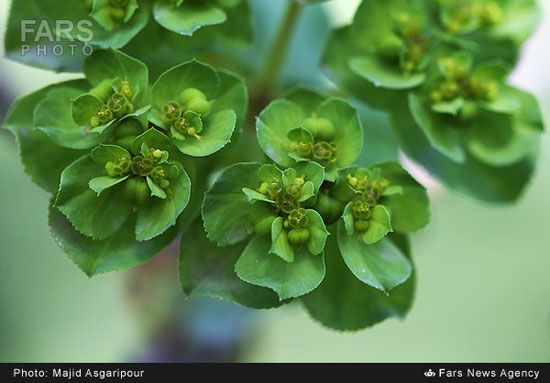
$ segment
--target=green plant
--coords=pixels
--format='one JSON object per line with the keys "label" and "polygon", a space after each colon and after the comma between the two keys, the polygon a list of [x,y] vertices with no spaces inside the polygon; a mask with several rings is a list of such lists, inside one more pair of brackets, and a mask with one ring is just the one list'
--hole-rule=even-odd
{"label": "green plant", "polygon": [[[392,316],[405,317],[413,300],[415,275],[408,236],[428,224],[430,217],[427,191],[398,164],[396,139],[379,140],[376,133],[393,127],[401,149],[451,188],[483,201],[510,202],[518,198],[533,170],[543,125],[535,98],[505,83],[517,59],[520,46],[531,30],[538,13],[530,0],[487,1],[403,0],[363,0],[352,25],[334,31],[328,40],[323,60],[340,87],[327,87],[309,48],[321,33],[315,28],[300,33],[296,24],[328,26],[318,1],[183,0],[85,0],[68,9],[58,0],[34,1],[12,4],[5,42],[8,57],[43,68],[83,72],[83,78],[48,86],[15,101],[3,124],[15,135],[25,172],[51,196],[49,223],[52,235],[76,265],[90,276],[140,265],[180,237],[180,283],[187,297],[215,297],[253,308],[273,308],[299,298],[312,316],[326,326],[341,330],[360,330]],[[86,30],[76,28],[44,43],[47,50],[75,46],[74,52],[42,58],[21,53],[41,44],[40,38],[26,45],[19,24],[34,17],[46,20],[46,28],[58,31],[57,19],[90,23]],[[313,70],[312,75],[293,78],[285,70],[285,57]],[[271,28],[264,17],[284,10],[280,28]],[[295,33],[309,44],[300,45],[298,61],[289,47]],[[251,19],[261,23],[256,40],[252,42]],[[513,21],[516,28],[503,27]]]}

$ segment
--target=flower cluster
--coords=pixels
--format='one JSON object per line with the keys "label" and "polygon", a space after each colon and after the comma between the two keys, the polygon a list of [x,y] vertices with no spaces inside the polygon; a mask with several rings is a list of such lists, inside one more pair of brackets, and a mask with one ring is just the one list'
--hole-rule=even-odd
{"label": "flower cluster", "polygon": [[[528,180],[524,168],[532,168],[542,129],[542,118],[534,97],[506,83],[506,78],[517,61],[520,46],[536,24],[537,10],[533,1],[507,1],[477,0],[455,1],[436,0],[430,1],[375,0],[363,2],[357,11],[352,25],[335,32],[329,44],[324,58],[343,86],[367,104],[390,112],[392,124],[406,153],[425,166],[450,187],[482,200],[508,202],[517,198]],[[515,191],[504,190],[511,174],[514,179]],[[473,173],[481,182],[470,182]],[[524,25],[524,28],[507,28],[512,25]],[[503,185],[496,190],[492,186],[496,184]]]}

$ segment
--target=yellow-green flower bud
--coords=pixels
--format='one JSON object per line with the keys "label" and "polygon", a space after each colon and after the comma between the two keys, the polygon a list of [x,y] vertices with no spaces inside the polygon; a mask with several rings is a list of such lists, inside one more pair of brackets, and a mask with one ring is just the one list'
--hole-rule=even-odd
{"label": "yellow-green flower bud", "polygon": [[307,229],[303,228],[294,228],[289,231],[288,235],[288,239],[291,244],[297,246],[303,245],[307,244],[310,238],[310,233]]}
{"label": "yellow-green flower bud", "polygon": [[332,139],[335,133],[335,128],[332,122],[325,118],[310,117],[305,120],[302,126],[311,133],[315,137],[317,137],[323,140],[328,140]]}

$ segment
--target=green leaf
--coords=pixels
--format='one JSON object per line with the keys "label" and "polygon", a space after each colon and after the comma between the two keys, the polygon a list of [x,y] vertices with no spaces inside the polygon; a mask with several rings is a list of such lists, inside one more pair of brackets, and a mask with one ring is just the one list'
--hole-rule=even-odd
{"label": "green leaf", "polygon": [[[339,253],[336,236],[328,241],[326,254],[327,274],[320,286],[313,292],[303,297],[302,301],[311,316],[325,326],[334,329],[344,331],[355,331],[372,326],[390,317],[404,318],[412,304],[415,281],[414,274],[404,283],[392,289],[389,295],[367,285],[351,274]],[[390,238],[404,254],[408,254],[408,244],[406,238],[392,234]]]}
{"label": "green leaf", "polygon": [[249,201],[262,201],[270,203],[276,202],[272,200],[265,195],[258,192],[254,190],[247,188],[243,188],[242,190],[247,197],[248,197]]}
{"label": "green leaf", "polygon": [[221,8],[208,4],[185,1],[178,7],[174,8],[168,1],[157,1],[154,5],[154,16],[156,21],[165,28],[182,35],[190,36],[201,27],[212,25],[221,24],[227,20],[227,15]]}
{"label": "green leaf", "polygon": [[248,101],[248,92],[244,78],[225,70],[218,70],[220,84],[218,93],[213,103],[212,108],[213,113],[224,110],[232,110],[235,112],[237,121],[236,125],[240,128],[245,121],[247,113]]}
{"label": "green leaf", "polygon": [[178,169],[178,177],[170,179],[170,185],[173,195],[165,199],[157,198],[150,198],[142,205],[138,206],[137,220],[135,229],[136,239],[139,241],[147,241],[160,235],[176,224],[178,218],[189,202],[191,190],[191,182],[183,167],[179,162],[174,162]]}
{"label": "green leaf", "polygon": [[307,116],[301,107],[294,103],[286,100],[281,99],[271,102],[258,116],[256,125],[258,141],[263,151],[276,163],[285,167],[290,167],[296,162],[288,156],[289,149],[288,134],[293,129],[300,127]]}
{"label": "green leaf", "polygon": [[428,170],[431,174],[442,182],[448,187],[456,192],[478,200],[495,203],[510,203],[518,199],[526,187],[533,173],[537,152],[532,152],[530,156],[515,164],[497,168],[486,165],[467,154],[465,162],[459,164],[449,159],[433,148],[411,116],[407,103],[396,102],[391,117],[401,147],[408,156]]}
{"label": "green leaf", "polygon": [[220,246],[232,245],[240,242],[247,238],[253,231],[253,223],[250,216],[253,205],[242,191],[243,187],[251,189],[257,188],[261,182],[258,172],[262,165],[258,163],[240,163],[231,166],[222,171],[218,176],[211,189],[205,195],[202,208],[203,221],[209,239],[216,242]]}
{"label": "green leaf", "polygon": [[426,75],[422,73],[404,74],[400,68],[396,66],[392,67],[374,55],[363,55],[361,56],[351,57],[349,61],[349,65],[352,71],[358,75],[371,82],[375,87],[379,87],[398,90],[414,88],[424,83],[426,79]]}
{"label": "green leaf", "polygon": [[457,97],[451,101],[445,102],[439,102],[432,104],[431,110],[437,113],[448,114],[456,116],[462,107],[463,107],[465,102],[463,98]]}
{"label": "green leaf", "polygon": [[88,81],[94,86],[100,84],[104,79],[113,80],[117,78],[128,80],[132,88],[139,91],[135,97],[134,104],[141,104],[146,96],[149,80],[148,68],[144,63],[117,50],[108,49],[106,50],[95,50],[93,54],[87,58],[84,64],[84,72]]}
{"label": "green leaf", "polygon": [[298,254],[293,262],[288,262],[283,260],[277,256],[269,253],[271,245],[269,238],[261,236],[255,236],[247,245],[239,259],[235,265],[235,271],[239,277],[246,282],[259,286],[267,287],[275,291],[281,300],[297,297],[308,293],[315,289],[323,280],[325,273],[324,255],[320,256],[316,256],[306,253]]}
{"label": "green leaf", "polygon": [[381,240],[374,244],[367,244],[363,241],[355,236],[351,236],[347,234],[343,224],[341,222],[338,227],[338,246],[345,262],[348,267],[359,280],[368,285],[380,290],[385,293],[389,293],[394,288],[403,283],[411,276],[412,270],[412,266],[406,257],[398,247],[390,240],[386,238]]}
{"label": "green leaf", "polygon": [[314,139],[312,134],[307,130],[302,127],[298,127],[298,128],[293,129],[288,132],[288,137],[291,141],[300,142],[305,142],[314,143]]}
{"label": "green leaf", "polygon": [[131,206],[122,195],[120,188],[115,186],[103,191],[99,196],[89,187],[89,181],[103,174],[104,166],[94,161],[90,155],[85,155],[70,165],[62,172],[59,190],[56,200],[55,205],[68,219],[78,231],[86,236],[100,240],[105,239],[121,229],[126,224],[132,210]]}
{"label": "green leaf", "polygon": [[[71,111],[73,123],[73,127],[76,123],[76,129],[71,129],[77,133],[84,134],[85,137],[89,136],[97,141],[101,140],[100,134],[104,133],[106,137],[113,129],[106,130],[110,127],[114,127],[115,119],[96,127],[92,128],[91,123],[92,117],[96,116],[98,111],[105,103],[91,94],[84,94],[72,99],[72,107]],[[71,144],[70,136],[66,138],[62,136],[68,143],[61,142],[66,145]],[[63,131],[60,132],[69,135]],[[46,109],[47,105],[43,108]]]}
{"label": "green leaf", "polygon": [[[73,120],[71,105],[71,100],[81,95],[83,92],[82,88],[62,87],[50,90],[46,96],[35,108],[33,118],[36,129],[40,130],[49,136],[53,142],[60,146],[75,149],[88,149],[95,146],[101,142],[107,140],[111,132],[110,130],[106,131],[102,134],[88,131],[90,120],[88,117],[86,125],[78,126]],[[93,115],[98,110],[93,110]]]}
{"label": "green leaf", "polygon": [[464,135],[465,144],[469,152],[478,160],[490,166],[507,166],[518,162],[527,157],[533,152],[537,150],[540,140],[540,131],[525,123],[519,120],[515,120],[512,115],[488,112],[481,112]]}
{"label": "green leaf", "polygon": [[210,116],[206,117],[203,130],[201,132],[200,139],[189,137],[183,141],[175,140],[174,143],[182,153],[196,157],[202,157],[210,155],[218,151],[230,142],[234,130],[236,126],[236,115],[234,111],[230,110],[224,110],[216,113]]}
{"label": "green leaf", "polygon": [[420,229],[424,227],[429,223],[430,219],[429,198],[426,189],[421,185],[404,169],[398,163],[392,162],[386,162],[375,165],[381,169],[381,175],[390,182],[390,188],[392,185],[399,186],[400,193],[384,194],[378,202],[388,209],[391,217],[391,225],[394,230],[400,232],[412,232]]}
{"label": "green leaf", "polygon": [[166,192],[151,179],[151,177],[146,177],[146,181],[149,188],[151,192],[151,196],[154,196],[164,200],[168,197],[167,196]]}
{"label": "green leaf", "polygon": [[272,290],[248,284],[237,277],[234,271],[234,265],[244,249],[244,244],[222,248],[218,247],[207,239],[201,223],[197,221],[185,232],[181,240],[179,266],[180,284],[185,295],[190,298],[210,297],[224,300],[250,308],[259,309],[265,309],[280,306],[279,297]]}
{"label": "green leaf", "polygon": [[272,164],[265,164],[260,167],[258,171],[258,175],[261,180],[261,181],[269,183],[270,182],[275,179],[283,180],[283,172],[276,166]]}
{"label": "green leaf", "polygon": [[316,111],[318,107],[325,99],[318,93],[308,88],[299,85],[290,90],[284,97],[284,99],[291,101],[301,106],[303,110],[310,113]]}
{"label": "green leaf", "polygon": [[[96,20],[102,27],[109,31],[111,31],[116,28],[120,26],[112,16],[112,11],[113,7],[111,7],[110,0],[93,0],[93,7],[90,16]],[[123,23],[127,23],[131,19],[135,12],[138,7],[137,0],[129,0],[127,5],[124,9],[124,16],[121,21]]]}
{"label": "green leaf", "polygon": [[419,95],[413,93],[409,93],[408,99],[411,112],[415,121],[422,130],[433,147],[451,160],[462,164],[465,160],[465,154],[461,145],[460,132],[453,126],[445,122],[429,111],[424,104]]}
{"label": "green leaf", "polygon": [[102,164],[106,164],[107,162],[114,161],[121,157],[127,157],[129,160],[131,157],[130,153],[125,149],[121,147],[116,145],[111,145],[101,144],[92,150],[91,155],[93,160],[98,163]]}
{"label": "green leaf", "polygon": [[151,128],[146,131],[140,135],[136,137],[132,143],[132,152],[136,155],[140,154],[141,150],[143,144],[145,144],[150,148],[169,151],[173,150],[172,141],[165,135],[161,132],[153,128]]}
{"label": "green leaf", "polygon": [[49,214],[49,224],[52,235],[58,244],[79,268],[90,277],[99,274],[131,268],[142,264],[157,254],[170,244],[178,233],[175,228],[158,237],[151,241],[145,242],[139,242],[135,241],[134,226],[135,219],[130,219],[127,224],[123,225],[119,231],[104,240],[94,240],[79,233],[70,223],[65,216],[54,207],[50,205]]}
{"label": "green leaf", "polygon": [[283,227],[284,217],[278,217],[272,222],[271,235],[271,247],[269,250],[269,254],[274,254],[278,256],[282,259],[287,262],[293,262],[295,258],[294,251],[288,240],[287,234]]}
{"label": "green leaf", "polygon": [[110,188],[126,180],[129,176],[118,177],[114,177],[100,176],[102,177],[97,177],[90,180],[89,185],[90,188],[97,193],[98,196],[105,190]]}
{"label": "green leaf", "polygon": [[134,14],[128,22],[118,26],[115,33],[104,28],[95,22],[91,29],[93,33],[93,38],[92,43],[97,46],[104,49],[108,48],[117,49],[124,47],[140,33],[148,23],[149,17],[149,11],[144,7],[140,7]]}
{"label": "green leaf", "polygon": [[11,131],[16,139],[19,151],[19,155],[25,172],[35,184],[52,194],[56,193],[58,188],[60,175],[64,168],[78,158],[85,154],[84,151],[63,148],[58,146],[43,132],[33,128],[33,112],[37,104],[41,102],[51,90],[61,88],[81,87],[86,84],[81,80],[73,80],[67,82],[51,85],[18,99],[11,107],[6,116],[3,127]]}
{"label": "green leaf", "polygon": [[307,228],[310,234],[310,238],[306,246],[309,252],[314,255],[318,255],[322,253],[325,247],[326,241],[330,234],[327,230],[322,218],[316,211],[311,209],[306,209],[306,215],[308,218],[308,223]]}

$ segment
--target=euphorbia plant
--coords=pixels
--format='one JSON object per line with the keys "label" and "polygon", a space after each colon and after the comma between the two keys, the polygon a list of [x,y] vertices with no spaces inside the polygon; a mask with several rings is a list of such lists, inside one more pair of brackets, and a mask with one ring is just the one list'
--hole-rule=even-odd
{"label": "euphorbia plant", "polygon": [[[187,297],[215,297],[253,308],[270,308],[299,299],[314,318],[326,326],[341,330],[360,330],[392,316],[403,317],[412,306],[415,273],[408,236],[427,225],[430,217],[427,191],[399,164],[394,143],[377,141],[376,132],[381,121],[363,102],[386,112],[405,153],[422,164],[451,187],[479,199],[502,202],[516,200],[531,174],[543,125],[535,98],[505,83],[521,45],[530,32],[537,13],[530,0],[488,1],[444,1],[364,0],[351,25],[335,32],[328,42],[324,59],[341,88],[327,87],[325,81],[309,81],[311,90],[279,76],[302,7],[323,2],[290,0],[279,33],[271,39],[263,36],[261,7],[271,7],[266,14],[276,11],[276,2],[253,4],[243,0],[84,0],[68,10],[60,0],[34,1],[28,9],[16,1],[11,10],[5,46],[10,57],[41,67],[83,72],[84,78],[54,84],[17,100],[3,124],[15,134],[25,172],[51,195],[49,222],[55,241],[88,276],[141,265],[180,236],[179,267],[181,287]],[[91,22],[91,37],[76,43],[93,49],[93,54],[66,54],[44,58],[19,55],[23,40],[18,38],[20,21],[41,15],[52,29],[57,19]],[[250,47],[250,8],[254,11],[260,39]],[[77,29],[58,42],[63,46],[76,36]],[[320,35],[312,30],[302,41],[311,42]],[[374,156],[387,146],[392,156]],[[312,60],[309,53],[296,62]],[[267,51],[257,44],[272,43]],[[256,53],[268,51],[265,61]],[[518,28],[505,28],[512,21]],[[312,78],[323,78],[319,70]]]}

